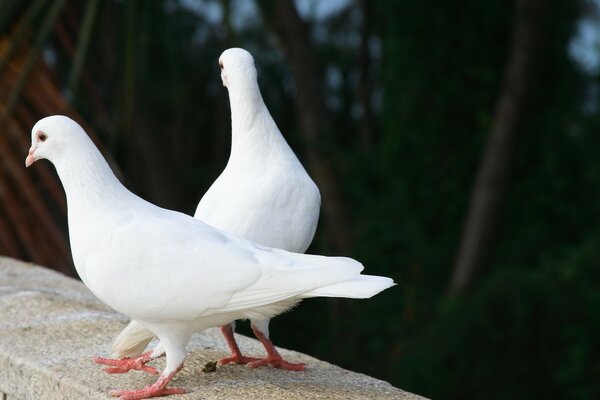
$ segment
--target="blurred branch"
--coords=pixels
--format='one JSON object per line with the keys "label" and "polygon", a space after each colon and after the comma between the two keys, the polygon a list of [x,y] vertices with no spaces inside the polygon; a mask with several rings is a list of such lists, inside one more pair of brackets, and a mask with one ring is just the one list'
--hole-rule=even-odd
{"label": "blurred branch", "polygon": [[56,0],[52,5],[48,14],[46,14],[41,27],[37,33],[34,43],[27,56],[16,85],[12,90],[6,103],[5,107],[0,115],[0,123],[6,119],[18,101],[22,91],[25,86],[33,68],[43,48],[43,46],[53,25],[57,18],[65,3],[65,0]]}
{"label": "blurred branch", "polygon": [[[134,1],[126,2],[126,17],[125,34],[124,57],[122,89],[122,114],[120,128],[120,133],[128,132],[132,129],[135,99],[135,90],[138,48],[138,2]],[[110,148],[114,151],[118,142],[118,138],[114,136]]]}
{"label": "blurred branch", "polygon": [[233,43],[237,41],[236,33],[231,20],[231,0],[221,0],[220,2],[223,12],[222,20],[223,30],[224,28],[223,37],[223,42],[227,44]]}
{"label": "blurred branch", "polygon": [[359,139],[361,147],[364,151],[368,151],[372,148],[375,121],[374,121],[371,103],[371,98],[373,89],[373,85],[371,75],[371,55],[369,43],[371,36],[372,3],[368,0],[358,0],[358,4],[362,12],[361,41],[358,54],[359,80],[357,87],[357,97],[362,110],[361,123],[359,129]]}
{"label": "blurred branch", "polygon": [[[125,162],[131,180],[137,182],[137,189],[159,206],[170,208],[181,208],[183,204],[183,190],[173,178],[173,174],[177,174],[179,160],[175,160],[172,146],[177,137],[172,135],[169,129],[176,129],[177,113],[170,120],[169,127],[163,129],[163,133],[157,129],[159,117],[147,113],[148,102],[140,96],[148,92],[138,84],[153,74],[154,66],[140,60],[151,59],[146,54],[150,55],[153,46],[164,49],[174,46],[174,26],[171,26],[164,7],[158,2],[152,5],[145,5],[141,2],[130,1],[125,4],[126,19],[124,29],[126,33],[123,51],[124,64],[123,69],[121,117],[119,133],[122,137],[115,137],[114,148],[129,152],[130,156]],[[178,53],[176,49],[170,49],[163,53],[162,65],[176,74],[179,67]],[[179,108],[171,95],[177,91],[177,80],[183,78],[172,76],[168,83],[171,88],[159,94],[168,100],[170,110]],[[153,25],[158,23],[163,24],[161,38],[163,45],[145,40]],[[178,136],[184,130],[179,128]]]}
{"label": "blurred branch", "polygon": [[[33,261],[38,263],[44,261],[44,255],[37,246],[33,230],[32,229],[32,225],[25,223],[28,219],[22,209],[21,202],[11,190],[5,190],[0,197],[0,200],[6,213],[7,218],[21,240],[22,244],[31,256]],[[0,174],[0,187],[9,187],[7,180],[7,176],[4,174]]]}
{"label": "blurred branch", "polygon": [[8,24],[12,17],[16,7],[19,2],[18,0],[3,0],[0,4],[0,34],[4,32]]}
{"label": "blurred branch", "polygon": [[532,65],[540,47],[542,38],[541,33],[543,22],[544,0],[517,0],[510,50],[504,80],[491,123],[491,130],[475,180],[468,211],[448,292],[459,292],[469,288],[489,263],[490,255],[493,249],[493,240],[497,227],[501,205],[507,190],[511,160],[525,107],[532,75]]}
{"label": "blurred branch", "polygon": [[100,1],[98,0],[89,0],[86,9],[80,32],[80,36],[71,73],[68,80],[67,89],[72,99],[75,97],[75,93],[76,85],[78,81],[89,50],[89,43],[98,12]]}
{"label": "blurred branch", "polygon": [[11,36],[7,50],[0,59],[0,75],[3,74],[10,60],[14,55],[17,49],[20,49],[24,38],[31,31],[34,18],[38,15],[46,0],[36,0],[27,10],[15,29]]}
{"label": "blurred branch", "polygon": [[[6,220],[8,220],[7,213],[5,212],[7,208],[5,205],[0,212],[0,248],[2,248],[4,255],[15,258],[20,255],[20,246],[17,240],[17,235],[13,232],[12,228],[12,224],[8,224]],[[0,193],[0,202],[4,202],[3,189]]]}

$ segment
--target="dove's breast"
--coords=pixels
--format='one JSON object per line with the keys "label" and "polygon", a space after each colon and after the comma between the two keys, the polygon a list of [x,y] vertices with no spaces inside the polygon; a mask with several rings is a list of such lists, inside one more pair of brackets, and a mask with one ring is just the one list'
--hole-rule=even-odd
{"label": "dove's breast", "polygon": [[285,249],[294,252],[305,252],[313,238],[319,217],[320,195],[317,187],[304,170],[298,165],[288,165],[280,163],[270,163],[260,167],[248,168],[226,169],[200,201],[195,216],[202,221],[219,229],[250,240],[265,246]]}

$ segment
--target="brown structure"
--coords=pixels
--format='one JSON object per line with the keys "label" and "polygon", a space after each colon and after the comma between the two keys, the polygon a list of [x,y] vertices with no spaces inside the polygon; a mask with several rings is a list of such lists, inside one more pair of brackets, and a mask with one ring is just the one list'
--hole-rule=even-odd
{"label": "brown structure", "polygon": [[[49,69],[39,59],[27,77],[23,77],[26,52],[22,50],[5,62],[5,56],[10,46],[10,39],[3,37],[0,41],[0,54],[6,65],[0,79],[0,254],[6,255],[47,265],[66,274],[73,275],[65,224],[66,208],[65,197],[59,181],[50,164],[46,163],[35,164],[30,171],[25,169],[24,160],[29,149],[31,128],[40,117],[61,113],[73,115],[55,82]],[[27,79],[14,107],[9,107],[10,100],[22,79]]]}
{"label": "brown structure", "polygon": [[[14,24],[0,27],[0,32],[4,32],[0,37],[0,255],[5,255],[44,265],[71,276],[75,275],[69,251],[65,196],[58,178],[50,163],[36,163],[28,171],[23,163],[30,145],[30,130],[38,119],[55,114],[66,114],[82,123],[81,119],[69,105],[54,73],[41,55],[45,41],[50,38],[70,57],[74,57],[74,43],[77,29],[72,23],[74,15],[71,7],[64,7],[66,2],[61,0],[48,4],[47,9],[43,9],[44,2],[35,1],[20,9],[11,10],[0,23],[10,20]],[[41,16],[42,22],[35,23],[37,17]]]}

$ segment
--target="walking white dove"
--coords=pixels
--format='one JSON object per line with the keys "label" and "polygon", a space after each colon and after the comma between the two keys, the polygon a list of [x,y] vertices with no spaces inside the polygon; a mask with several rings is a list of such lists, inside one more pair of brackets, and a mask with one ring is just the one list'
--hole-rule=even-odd
{"label": "walking white dove", "polygon": [[[94,144],[78,124],[65,116],[51,116],[38,121],[32,129],[32,144],[25,162],[27,167],[40,159],[47,159],[54,164],[67,196],[69,237],[74,264],[81,279],[98,298],[114,309],[137,321],[158,337],[166,356],[166,366],[155,383],[144,389],[112,392],[123,399],[139,399],[186,392],[184,388],[167,388],[167,384],[182,367],[186,356],[185,346],[193,333],[214,326],[221,326],[238,319],[267,320],[309,297],[335,297],[368,298],[394,285],[390,278],[359,274],[364,267],[358,262],[348,258],[298,254],[262,246],[222,231],[184,214],[160,208],[133,194],[120,183]],[[141,366],[148,362],[141,355]]]}
{"label": "walking white dove", "polygon": [[[245,238],[262,245],[298,253],[305,253],[313,238],[319,217],[320,199],[319,190],[283,137],[263,101],[257,81],[257,73],[252,55],[244,49],[232,48],[223,52],[219,59],[222,81],[229,93],[232,127],[232,144],[230,157],[225,169],[199,202],[194,216],[204,222],[226,232]],[[231,356],[220,360],[221,364],[233,363],[246,364],[252,367],[267,365],[290,370],[304,370],[304,364],[285,362],[269,338],[269,320],[251,319],[251,325],[255,335],[265,347],[268,355],[262,359],[247,357],[242,354],[233,335],[235,323],[222,326],[221,330],[232,352]],[[139,356],[152,338],[153,334],[133,320],[113,343],[113,357],[118,359]],[[98,362],[111,365],[107,372],[125,372],[135,367],[128,359],[122,361],[98,358]]]}

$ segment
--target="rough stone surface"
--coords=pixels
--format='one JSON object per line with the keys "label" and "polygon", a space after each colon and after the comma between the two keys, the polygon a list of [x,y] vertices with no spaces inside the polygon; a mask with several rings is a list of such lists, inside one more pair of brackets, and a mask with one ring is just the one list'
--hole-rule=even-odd
{"label": "rough stone surface", "polygon": [[[95,355],[108,356],[110,342],[126,324],[127,318],[113,311],[96,299],[80,282],[44,268],[0,256],[0,400],[6,394],[8,399],[110,399],[108,392],[112,389],[133,389],[145,387],[154,382],[155,376],[136,371],[125,374],[108,375],[92,360]],[[202,366],[229,354],[217,328],[194,336],[188,347],[189,354],[184,368],[172,381],[172,386],[185,386],[191,393],[168,397],[172,399],[379,399],[424,399],[419,396],[400,390],[383,381],[352,372],[297,352],[282,350],[282,354],[291,361],[308,363],[306,371],[296,372],[267,368],[252,369],[238,365],[219,366],[214,373],[202,373]],[[260,356],[264,352],[256,340],[237,335],[241,349],[248,355]],[[164,359],[152,363],[160,370],[164,365]]]}

